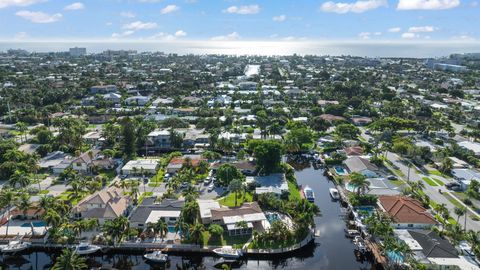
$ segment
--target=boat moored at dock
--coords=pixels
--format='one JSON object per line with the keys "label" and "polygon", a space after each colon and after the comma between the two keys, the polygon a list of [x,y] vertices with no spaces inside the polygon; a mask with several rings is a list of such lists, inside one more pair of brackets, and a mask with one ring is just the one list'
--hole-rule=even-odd
{"label": "boat moored at dock", "polygon": [[241,257],[243,254],[242,250],[238,249],[235,249],[230,246],[222,246],[224,247],[213,249],[213,252],[221,257],[234,259]]}
{"label": "boat moored at dock", "polygon": [[157,250],[150,253],[148,253],[143,256],[146,260],[153,262],[160,263],[165,263],[168,259],[168,255],[163,253],[159,250]]}
{"label": "boat moored at dock", "polygon": [[94,245],[86,243],[81,243],[75,247],[75,253],[79,255],[87,255],[95,253],[101,250],[101,247]]}
{"label": "boat moored at dock", "polygon": [[305,186],[302,190],[303,192],[304,198],[308,200],[310,202],[314,202],[315,198],[314,191],[309,186]]}
{"label": "boat moored at dock", "polygon": [[336,200],[340,199],[340,195],[338,190],[335,188],[330,188],[329,190],[330,196],[331,194],[332,199]]}
{"label": "boat moored at dock", "polygon": [[31,246],[31,243],[27,242],[24,242],[20,240],[12,240],[14,241],[10,241],[8,245],[2,248],[1,251],[3,253],[13,253],[20,252],[24,250],[25,250]]}

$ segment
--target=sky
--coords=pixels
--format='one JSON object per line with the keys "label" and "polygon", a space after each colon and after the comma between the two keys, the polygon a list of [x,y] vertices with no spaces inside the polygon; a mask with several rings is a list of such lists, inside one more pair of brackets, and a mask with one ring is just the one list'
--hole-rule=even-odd
{"label": "sky", "polygon": [[409,42],[420,41],[471,41],[476,42],[480,40],[480,0],[316,0],[144,0],[0,0],[0,40],[7,41],[91,40],[132,41],[166,41],[197,40],[220,41],[307,41],[313,40],[395,41]]}

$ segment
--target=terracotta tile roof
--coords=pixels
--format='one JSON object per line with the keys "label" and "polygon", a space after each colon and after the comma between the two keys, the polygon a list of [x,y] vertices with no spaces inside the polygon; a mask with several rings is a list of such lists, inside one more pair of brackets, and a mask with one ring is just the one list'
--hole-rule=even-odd
{"label": "terracotta tile roof", "polygon": [[407,197],[401,196],[379,196],[378,199],[381,205],[385,210],[392,218],[396,223],[423,224],[437,224],[437,222],[430,213],[428,213],[426,209],[422,207],[422,204],[418,200]]}
{"label": "terracotta tile roof", "polygon": [[355,155],[362,155],[363,153],[363,148],[359,146],[354,146],[346,148],[344,150],[346,154],[350,156]]}

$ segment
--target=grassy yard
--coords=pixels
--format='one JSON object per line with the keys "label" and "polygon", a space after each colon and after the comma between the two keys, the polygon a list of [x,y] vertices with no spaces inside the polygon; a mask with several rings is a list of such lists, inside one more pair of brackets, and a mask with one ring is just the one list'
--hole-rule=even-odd
{"label": "grassy yard", "polygon": [[38,195],[45,195],[49,193],[49,191],[47,190],[42,190],[40,191],[39,191]]}
{"label": "grassy yard", "polygon": [[401,186],[405,184],[405,182],[401,180],[389,180],[389,182],[396,186]]}
{"label": "grassy yard", "polygon": [[84,192],[80,193],[79,196],[73,199],[71,199],[71,195],[74,194],[70,191],[64,191],[66,192],[62,192],[57,198],[58,199],[67,201],[71,201],[70,202],[73,207],[75,205],[81,200],[88,195],[90,194],[86,192]]}
{"label": "grassy yard", "polygon": [[397,175],[403,178],[405,178],[405,175],[401,170],[397,169],[392,169],[394,168],[390,169]]}
{"label": "grassy yard", "polygon": [[446,178],[450,178],[450,176],[444,174],[437,170],[428,170],[428,172],[429,174],[437,176]]}
{"label": "grassy yard", "polygon": [[165,170],[163,169],[159,169],[157,172],[157,174],[153,176],[150,180],[151,183],[158,183],[163,182],[163,179],[165,174]]}
{"label": "grassy yard", "polygon": [[430,178],[428,177],[423,177],[422,179],[429,185],[434,187],[439,185],[436,183],[438,182],[436,182]]}
{"label": "grassy yard", "polygon": [[139,206],[142,202],[144,198],[149,197],[153,195],[153,192],[146,192],[142,193],[138,199],[138,204]]}
{"label": "grassy yard", "polygon": [[463,207],[463,205],[450,195],[445,195],[446,198],[456,207]]}
{"label": "grassy yard", "polygon": [[299,200],[301,199],[299,190],[297,186],[294,182],[290,181],[288,181],[288,186],[290,194],[289,195],[289,199],[292,200]]}
{"label": "grassy yard", "polygon": [[[235,194],[233,193],[229,193],[228,195],[220,199],[219,202],[222,205],[230,207],[235,207]],[[245,198],[243,197],[243,193],[241,193],[237,194],[237,206],[239,206],[243,204],[243,202],[251,202],[253,199],[253,194],[246,192],[245,194]]]}
{"label": "grassy yard", "polygon": [[203,243],[203,246],[223,246],[228,245],[232,246],[236,248],[242,248],[245,243],[250,239],[250,236],[229,236],[227,232],[224,233],[220,238],[216,236],[214,237],[210,234],[208,230],[207,230],[202,233],[202,238],[201,242]]}

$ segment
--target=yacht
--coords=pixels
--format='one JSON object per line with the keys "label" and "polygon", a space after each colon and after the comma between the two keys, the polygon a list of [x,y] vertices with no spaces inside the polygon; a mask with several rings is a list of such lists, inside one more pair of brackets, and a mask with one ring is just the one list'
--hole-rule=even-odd
{"label": "yacht", "polygon": [[345,236],[349,238],[354,238],[358,236],[360,236],[360,232],[357,230],[351,230],[345,229]]}
{"label": "yacht", "polygon": [[213,252],[218,255],[225,258],[236,258],[234,259],[241,257],[243,254],[242,250],[238,249],[235,249],[230,246],[222,246],[224,247],[214,249]]}
{"label": "yacht", "polygon": [[145,254],[143,257],[147,260],[153,262],[161,263],[165,263],[168,259],[168,255],[161,252],[162,251],[157,250],[150,253]]}
{"label": "yacht", "polygon": [[10,241],[8,245],[1,248],[1,252],[4,253],[13,253],[20,252],[30,247],[31,245],[31,243],[18,240],[12,240],[14,241]]}
{"label": "yacht", "polygon": [[101,248],[101,247],[94,245],[86,243],[81,243],[75,247],[75,253],[79,255],[85,255],[92,254],[102,249]]}
{"label": "yacht", "polygon": [[356,236],[353,241],[355,245],[357,250],[362,253],[364,253],[368,251],[365,242],[360,236]]}
{"label": "yacht", "polygon": [[330,188],[329,191],[330,194],[333,199],[336,200],[340,199],[340,195],[338,190],[334,188]]}
{"label": "yacht", "polygon": [[311,202],[314,202],[315,198],[315,196],[313,191],[314,190],[309,187],[310,186],[305,186],[303,189],[303,191],[305,199],[306,199]]}

